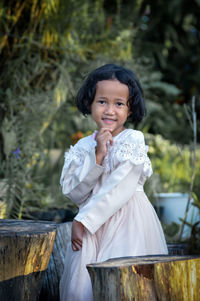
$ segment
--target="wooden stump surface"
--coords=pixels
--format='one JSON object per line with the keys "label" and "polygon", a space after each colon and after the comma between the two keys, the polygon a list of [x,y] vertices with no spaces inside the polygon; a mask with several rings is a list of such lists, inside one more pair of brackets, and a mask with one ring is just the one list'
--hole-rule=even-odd
{"label": "wooden stump surface", "polygon": [[41,288],[44,272],[47,268],[52,250],[56,232],[56,225],[52,223],[34,221],[12,220],[0,220],[0,300],[19,300],[37,300]]}
{"label": "wooden stump surface", "polygon": [[112,301],[132,300],[139,301],[200,301],[200,257],[193,256],[177,256],[161,255],[159,256],[132,257],[113,259],[99,263],[86,265],[91,277],[93,287],[94,301],[99,301],[103,300]]}

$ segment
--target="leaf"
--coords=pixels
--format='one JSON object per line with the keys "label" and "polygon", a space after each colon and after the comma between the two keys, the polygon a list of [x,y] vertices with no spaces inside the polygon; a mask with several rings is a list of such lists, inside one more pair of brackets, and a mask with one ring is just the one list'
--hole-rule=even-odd
{"label": "leaf", "polygon": [[200,210],[200,202],[193,202],[192,205],[196,207]]}
{"label": "leaf", "polygon": [[174,96],[179,95],[180,91],[176,86],[165,82],[151,82],[149,86],[149,88],[162,90],[164,92],[169,95]]}
{"label": "leaf", "polygon": [[16,149],[17,142],[17,138],[15,133],[14,130],[6,131],[5,127],[4,129],[4,125],[3,123],[2,129],[2,133],[4,141],[4,152],[7,158],[8,158],[12,151],[14,151],[14,149]]}

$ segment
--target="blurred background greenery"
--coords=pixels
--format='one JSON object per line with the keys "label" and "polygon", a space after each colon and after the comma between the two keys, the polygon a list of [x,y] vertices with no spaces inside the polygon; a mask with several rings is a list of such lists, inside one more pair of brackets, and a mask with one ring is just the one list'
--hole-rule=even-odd
{"label": "blurred background greenery", "polygon": [[[110,62],[126,66],[136,72],[143,86],[148,115],[138,128],[145,133],[154,170],[154,174],[147,188],[148,196],[155,192],[169,192],[174,191],[185,192],[189,190],[192,173],[192,150],[193,133],[184,107],[189,107],[193,95],[196,100],[197,128],[198,142],[200,131],[199,122],[200,108],[199,93],[200,71],[200,0],[169,0],[167,4],[160,0],[114,0],[108,1],[94,0],[5,0],[0,2],[0,151],[0,218],[20,218],[35,210],[51,208],[73,208],[72,202],[61,195],[59,180],[64,159],[63,154],[71,144],[94,130],[95,126],[90,118],[81,116],[74,105],[74,96],[88,72],[101,65]],[[196,175],[193,188],[196,200],[200,199],[199,185],[200,181],[200,150],[197,144]]]}

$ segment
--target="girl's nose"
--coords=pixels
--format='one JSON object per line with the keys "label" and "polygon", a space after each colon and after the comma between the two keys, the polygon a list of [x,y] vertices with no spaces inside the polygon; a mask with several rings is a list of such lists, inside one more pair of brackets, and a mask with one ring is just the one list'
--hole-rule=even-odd
{"label": "girl's nose", "polygon": [[106,115],[107,114],[113,115],[114,113],[114,109],[112,105],[107,105],[105,111]]}

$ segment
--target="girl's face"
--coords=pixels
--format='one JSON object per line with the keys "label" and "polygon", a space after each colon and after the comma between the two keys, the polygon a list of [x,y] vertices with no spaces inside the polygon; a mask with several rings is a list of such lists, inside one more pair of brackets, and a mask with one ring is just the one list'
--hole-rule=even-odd
{"label": "girl's face", "polygon": [[102,80],[97,83],[96,88],[96,92],[95,97],[91,106],[91,114],[99,129],[103,128],[107,128],[111,130],[113,136],[115,136],[124,130],[124,123],[126,122],[127,118],[130,114],[129,108],[127,103],[129,96],[129,90],[127,85],[123,84],[117,80]]}

